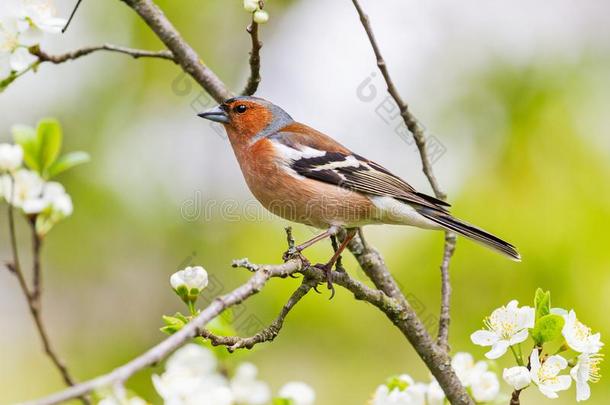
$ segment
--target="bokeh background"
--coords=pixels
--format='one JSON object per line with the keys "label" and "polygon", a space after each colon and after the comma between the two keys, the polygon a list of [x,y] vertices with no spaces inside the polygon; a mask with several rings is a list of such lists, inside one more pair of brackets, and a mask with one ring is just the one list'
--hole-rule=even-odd
{"label": "bokeh background", "polygon": [[[530,304],[537,286],[552,290],[553,305],[575,309],[584,322],[609,337],[610,257],[607,227],[610,223],[610,42],[610,3],[601,1],[508,2],[363,0],[398,88],[426,129],[434,148],[434,168],[458,215],[497,233],[518,246],[524,259],[519,265],[461,238],[450,270],[453,284],[451,344],[454,351],[470,351],[481,359],[485,350],[470,343],[469,335],[481,326],[482,317],[511,299]],[[33,125],[45,115],[60,118],[65,130],[65,150],[87,150],[93,161],[61,177],[76,206],[74,215],[51,232],[44,248],[44,315],[56,346],[79,380],[90,378],[127,361],[160,340],[161,315],[183,309],[168,284],[169,274],[188,263],[203,265],[227,291],[249,277],[229,265],[233,258],[248,257],[255,262],[278,262],[285,248],[284,221],[265,213],[251,198],[225,137],[194,114],[213,105],[211,100],[169,62],[101,53],[58,66],[45,65],[14,83],[0,97],[0,141],[10,141],[10,127],[16,123]],[[380,82],[365,34],[349,1],[267,1],[272,20],[262,28],[262,83],[258,94],[284,107],[295,118],[332,135],[351,148],[381,163],[424,191],[429,191],[411,137],[405,136]],[[339,289],[336,298],[310,293],[290,315],[277,341],[229,358],[228,362],[252,360],[275,389],[288,380],[303,380],[316,388],[319,404],[362,404],[389,375],[406,372],[427,382],[428,374],[413,350],[379,312]],[[246,79],[249,38],[244,31],[249,19],[238,0],[159,0],[160,5],[207,64],[235,89],[241,89]],[[0,404],[28,399],[62,388],[61,380],[43,353],[15,279],[2,270],[0,284]],[[434,330],[439,300],[439,270],[443,234],[388,226],[365,228],[369,242],[380,249],[395,277],[419,304],[420,314]],[[85,2],[68,33],[44,43],[44,49],[56,53],[103,42],[160,50],[161,44],[121,1]],[[243,312],[265,323],[273,319],[299,281],[290,279],[271,282],[263,293],[248,301]],[[160,403],[149,381],[154,369],[137,374],[127,385],[148,400]],[[593,385],[592,405],[610,402],[610,379]],[[9,259],[6,216],[0,218],[0,259]],[[313,262],[331,254],[325,243],[308,253]],[[547,403],[534,389],[525,392],[523,403]],[[61,15],[69,14],[73,1],[55,1]],[[20,244],[25,248],[29,242],[26,225],[20,222]],[[574,404],[574,388],[553,403]],[[295,225],[297,239],[307,239],[313,230]],[[353,276],[363,279],[351,256],[345,263]]]}

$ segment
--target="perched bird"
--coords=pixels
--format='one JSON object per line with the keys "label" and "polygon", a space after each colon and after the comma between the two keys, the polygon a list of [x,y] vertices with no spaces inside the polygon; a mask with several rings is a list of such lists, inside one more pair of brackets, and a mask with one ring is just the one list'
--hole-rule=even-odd
{"label": "perched bird", "polygon": [[351,151],[327,135],[296,121],[281,108],[261,98],[244,96],[229,99],[211,110],[201,113],[200,117],[223,124],[247,184],[254,195],[263,206],[273,213],[288,220],[324,229],[323,233],[296,247],[297,253],[319,241],[334,235],[343,227],[348,234],[327,264],[317,266],[325,270],[330,288],[332,267],[358,227],[369,224],[394,224],[409,225],[427,229],[448,230],[456,232],[519,261],[520,257],[513,245],[475,226],[455,218],[448,211],[449,203],[417,191],[407,183],[380,165]]}

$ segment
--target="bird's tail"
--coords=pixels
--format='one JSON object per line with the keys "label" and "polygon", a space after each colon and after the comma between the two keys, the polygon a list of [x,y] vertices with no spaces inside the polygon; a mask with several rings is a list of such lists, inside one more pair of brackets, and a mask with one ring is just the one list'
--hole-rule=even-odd
{"label": "bird's tail", "polygon": [[456,232],[499,252],[516,261],[521,261],[521,258],[516,248],[509,243],[489,233],[482,229],[453,217],[450,214],[422,207],[417,209],[420,214],[444,228]]}

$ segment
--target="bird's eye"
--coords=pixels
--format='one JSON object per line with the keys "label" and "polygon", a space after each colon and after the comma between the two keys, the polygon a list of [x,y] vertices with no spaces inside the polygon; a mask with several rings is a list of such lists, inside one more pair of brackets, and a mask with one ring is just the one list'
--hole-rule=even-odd
{"label": "bird's eye", "polygon": [[240,114],[245,113],[247,109],[246,105],[242,104],[240,104],[235,107],[234,106],[234,111]]}

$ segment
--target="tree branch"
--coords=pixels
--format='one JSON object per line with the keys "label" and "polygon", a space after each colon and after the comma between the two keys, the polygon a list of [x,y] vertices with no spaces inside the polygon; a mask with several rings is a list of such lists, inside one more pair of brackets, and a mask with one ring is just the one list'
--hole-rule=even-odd
{"label": "tree branch", "polygon": [[[388,92],[398,106],[405,125],[412,134],[416,143],[422,164],[422,169],[436,197],[442,200],[446,200],[446,194],[441,188],[434,174],[427,152],[424,130],[401,97],[392,79],[375,37],[368,17],[357,0],[351,0],[358,14],[363,27],[366,33],[374,53],[378,67],[386,83]],[[450,316],[450,302],[449,265],[452,256],[455,250],[456,238],[454,233],[446,231],[443,258],[441,266],[441,315],[439,319],[439,328],[438,343],[449,353],[448,335]]]}
{"label": "tree branch", "polygon": [[[30,292],[20,263],[16,237],[16,231],[13,205],[15,188],[14,178],[10,175],[11,187],[11,194],[8,205],[8,218],[11,248],[12,252],[12,263],[6,267],[17,277],[20,287],[28,305],[28,307],[43,345],[44,351],[61,374],[62,378],[67,385],[72,386],[77,382],[71,375],[65,363],[53,349],[40,313],[41,309],[39,298],[40,294],[40,285],[35,285],[34,292]],[[35,283],[41,281],[36,279],[36,275],[40,268],[40,243],[34,242],[33,250],[34,256],[33,260],[34,264],[34,271]],[[83,396],[79,396],[81,401],[85,404],[90,404],[89,400]]]}
{"label": "tree branch", "polygon": [[251,47],[249,62],[250,70],[250,75],[242,94],[249,96],[255,94],[261,80],[260,71],[260,50],[263,44],[258,37],[258,29],[259,25],[253,19],[246,30],[250,34],[252,46]]}
{"label": "tree branch", "polygon": [[451,288],[449,270],[449,266],[451,258],[455,250],[456,237],[455,233],[447,232],[445,234],[445,244],[442,262],[440,267],[441,273],[441,305],[439,319],[439,327],[437,339],[437,344],[441,347],[448,353],[450,352],[450,347],[448,341],[450,322],[450,302]]}
{"label": "tree branch", "polygon": [[203,310],[190,322],[179,331],[164,340],[136,358],[106,374],[76,385],[52,395],[36,400],[24,403],[23,405],[48,405],[60,403],[84,395],[100,388],[122,384],[137,371],[160,362],[175,350],[197,335],[200,330],[214,318],[228,308],[238,304],[261,290],[269,279],[275,277],[286,277],[300,270],[302,265],[301,260],[290,260],[285,263],[278,265],[263,265],[259,266],[249,281],[232,291],[213,300],[211,304]]}
{"label": "tree branch", "polygon": [[213,346],[223,345],[227,347],[227,351],[232,352],[241,348],[251,349],[255,344],[273,341],[277,336],[283,325],[285,319],[290,311],[317,283],[310,278],[305,277],[299,287],[293,293],[275,320],[267,327],[250,337],[244,338],[236,336],[219,336],[214,334],[208,330],[203,329],[199,332],[199,336],[209,339]]}
{"label": "tree branch", "polygon": [[207,91],[217,102],[221,102],[233,96],[217,75],[202,62],[193,48],[182,38],[180,34],[173,25],[166,17],[159,7],[151,0],[121,0],[127,5],[135,11],[146,23],[172,53],[175,59],[185,72],[187,73]]}
{"label": "tree branch", "polygon": [[150,51],[130,48],[109,44],[102,44],[104,45],[86,47],[78,49],[74,51],[57,55],[50,55],[38,48],[31,49],[31,53],[39,58],[40,62],[49,62],[54,64],[58,64],[77,59],[95,52],[104,51],[125,54],[131,56],[136,59],[141,58],[157,58],[175,61],[173,54],[169,50],[155,51]]}

